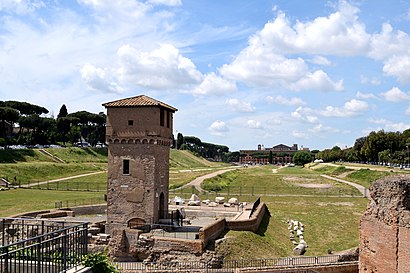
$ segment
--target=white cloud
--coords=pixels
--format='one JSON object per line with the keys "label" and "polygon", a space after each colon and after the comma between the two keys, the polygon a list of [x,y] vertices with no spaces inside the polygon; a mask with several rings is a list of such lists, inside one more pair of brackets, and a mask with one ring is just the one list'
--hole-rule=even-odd
{"label": "white cloud", "polygon": [[372,93],[363,93],[359,91],[359,92],[356,93],[356,97],[359,99],[377,99],[377,96]]}
{"label": "white cloud", "polygon": [[388,59],[385,63],[383,70],[387,75],[389,75],[393,76],[397,78],[399,82],[406,84],[410,83],[410,56],[408,55],[404,55],[400,56],[394,56]]}
{"label": "white cloud", "polygon": [[288,98],[284,97],[279,95],[280,96],[273,97],[269,96],[265,99],[269,102],[273,102],[284,105],[295,106],[299,106],[307,104],[301,99],[296,97]]}
{"label": "white cloud", "polygon": [[366,33],[364,24],[358,21],[358,15],[359,9],[351,5],[346,1],[340,1],[338,10],[326,17],[316,17],[313,21],[303,22],[298,21],[295,25],[291,26],[289,20],[284,13],[279,13],[275,20],[266,24],[255,39],[262,39],[261,43],[269,47],[273,47],[275,51],[279,52],[290,53],[307,52],[313,54],[357,55],[367,52],[369,43],[370,35]]}
{"label": "white cloud", "polygon": [[87,85],[89,89],[93,90],[98,91],[113,93],[120,93],[124,91],[114,80],[110,78],[111,73],[106,73],[103,69],[99,68],[87,63],[81,68],[80,72],[83,79]]}
{"label": "white cloud", "polygon": [[318,121],[318,120],[317,116],[316,116],[311,113],[315,112],[311,109],[306,107],[298,107],[295,111],[291,113],[291,117],[292,117],[297,120],[306,122],[311,123],[317,123]]}
{"label": "white cloud", "polygon": [[378,130],[372,129],[366,130],[367,133],[370,133],[371,131],[375,131],[383,129],[389,131],[403,131],[410,128],[410,124],[408,123],[398,122],[394,122],[390,120],[384,119],[370,119],[369,122],[375,124],[380,125],[383,127],[381,128],[376,129]]}
{"label": "white cloud", "polygon": [[121,80],[141,86],[154,89],[174,89],[189,88],[199,83],[203,80],[203,76],[196,68],[193,62],[180,54],[179,50],[172,45],[168,44],[164,44],[158,48],[151,51],[141,51],[130,45],[125,45],[118,49],[118,54],[120,61],[120,67],[119,72]]}
{"label": "white cloud", "polygon": [[392,102],[399,102],[406,101],[410,100],[410,94],[402,91],[398,88],[397,87],[393,87],[393,88],[386,92],[381,94],[385,99],[386,100]]}
{"label": "white cloud", "polygon": [[315,56],[314,58],[310,60],[310,62],[318,65],[329,66],[332,64],[331,61],[326,58],[322,56]]}
{"label": "white cloud", "polygon": [[351,100],[346,102],[343,107],[338,107],[328,106],[322,111],[321,112],[322,115],[328,117],[349,117],[356,116],[361,114],[369,109],[369,106],[367,102],[359,100],[353,99]]}
{"label": "white cloud", "polygon": [[19,1],[13,0],[1,0],[0,3],[0,11],[11,12],[13,12],[20,15],[23,15],[34,12],[34,11],[43,7],[45,7],[45,3],[43,1],[39,0],[17,0]]}
{"label": "white cloud", "polygon": [[247,127],[251,129],[263,129],[263,127],[261,123],[261,122],[254,120],[248,120],[247,123]]}
{"label": "white cloud", "polygon": [[292,136],[296,138],[302,138],[306,139],[308,138],[308,134],[307,134],[304,132],[299,131],[297,130],[293,130],[291,133]]}
{"label": "white cloud", "polygon": [[333,82],[323,70],[318,70],[312,73],[307,73],[305,76],[294,83],[289,83],[289,88],[297,91],[302,90],[325,91],[341,91],[344,89],[343,84],[343,79],[336,82]]}
{"label": "white cloud", "polygon": [[310,127],[309,131],[317,135],[317,134],[329,132],[334,133],[341,131],[335,128],[329,127],[331,126],[326,126],[322,124],[318,124],[311,128]]}
{"label": "white cloud", "polygon": [[216,94],[224,94],[234,92],[236,91],[236,86],[234,82],[224,79],[218,76],[213,72],[210,72],[212,73],[207,74],[204,79],[200,84],[200,85],[194,88],[192,92],[193,92],[193,94],[201,95]]}
{"label": "white cloud", "polygon": [[401,83],[410,83],[410,58],[408,49],[410,46],[410,38],[408,34],[399,30],[394,33],[391,25],[386,22],[383,26],[381,33],[373,35],[371,39],[371,51],[369,52],[369,56],[374,59],[383,61],[384,63],[383,71],[388,75],[396,77]]}
{"label": "white cloud", "polygon": [[155,5],[159,5],[174,6],[180,6],[182,4],[181,0],[149,0],[148,2]]}
{"label": "white cloud", "polygon": [[218,120],[217,120],[213,122],[208,129],[212,135],[220,136],[224,136],[226,132],[230,131],[225,122]]}
{"label": "white cloud", "polygon": [[254,107],[248,102],[244,102],[234,98],[230,99],[228,99],[225,103],[233,109],[238,112],[252,112],[254,111]]}
{"label": "white cloud", "polygon": [[380,85],[381,83],[380,79],[376,77],[373,77],[370,79],[367,77],[363,75],[360,75],[360,81],[362,84],[366,84],[369,83],[373,85]]}

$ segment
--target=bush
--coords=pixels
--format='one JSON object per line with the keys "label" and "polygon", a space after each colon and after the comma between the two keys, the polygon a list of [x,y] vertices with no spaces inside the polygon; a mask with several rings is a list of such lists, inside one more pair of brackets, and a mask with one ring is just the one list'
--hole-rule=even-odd
{"label": "bush", "polygon": [[118,273],[117,269],[108,258],[106,254],[100,252],[96,253],[88,254],[82,257],[82,264],[85,266],[90,267],[94,273]]}

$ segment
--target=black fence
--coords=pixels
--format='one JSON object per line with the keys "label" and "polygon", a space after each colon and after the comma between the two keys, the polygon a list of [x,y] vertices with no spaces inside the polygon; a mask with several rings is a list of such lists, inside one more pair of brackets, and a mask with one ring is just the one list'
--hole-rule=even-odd
{"label": "black fence", "polygon": [[[282,269],[280,272],[294,273],[313,273],[318,271],[307,269],[298,269],[297,266],[315,266],[335,264],[344,264],[347,262],[339,262],[343,256],[337,255],[328,255],[326,256],[313,256],[291,257],[268,259],[236,260],[213,260],[206,262],[166,262],[162,263],[158,262],[117,262],[116,264],[120,271],[127,272],[208,272],[238,272],[238,269],[263,269],[268,270],[273,269],[265,272],[279,272],[274,270]],[[295,268],[293,269],[282,271],[287,268]]]}
{"label": "black fence", "polygon": [[59,209],[63,208],[67,208],[79,206],[83,206],[101,204],[106,203],[106,197],[105,195],[101,195],[101,197],[89,198],[79,199],[69,200],[59,201],[55,202],[55,208]]}
{"label": "black fence", "polygon": [[30,219],[6,218],[1,220],[0,267],[0,272],[6,273],[19,272],[35,273],[46,272],[65,272],[81,263],[81,257],[87,253],[87,243],[88,223],[74,223]]}

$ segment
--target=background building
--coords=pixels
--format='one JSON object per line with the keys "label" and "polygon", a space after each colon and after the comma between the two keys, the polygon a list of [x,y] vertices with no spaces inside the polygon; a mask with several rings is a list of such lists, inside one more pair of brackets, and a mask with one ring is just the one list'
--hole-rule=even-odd
{"label": "background building", "polygon": [[[298,145],[293,143],[293,146],[287,146],[283,144],[276,145],[271,148],[265,148],[264,145],[259,144],[257,150],[240,150],[240,163],[245,164],[282,164],[293,163],[292,157],[294,153],[298,151]],[[309,150],[308,148],[304,148],[304,150]]]}

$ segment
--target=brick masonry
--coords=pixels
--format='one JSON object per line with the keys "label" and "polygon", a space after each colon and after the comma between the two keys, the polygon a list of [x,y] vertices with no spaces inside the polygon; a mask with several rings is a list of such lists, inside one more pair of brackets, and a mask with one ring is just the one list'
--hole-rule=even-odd
{"label": "brick masonry", "polygon": [[168,211],[169,165],[169,149],[172,142],[172,116],[176,109],[165,105],[148,97],[142,96],[104,104],[107,108],[106,140],[108,144],[108,178],[107,201],[107,232],[113,236],[122,232],[115,232],[128,228],[130,222],[142,224],[154,224],[167,217]]}
{"label": "brick masonry", "polygon": [[405,273],[409,272],[410,264],[410,250],[409,246],[410,238],[410,175],[398,175],[384,178],[374,182],[370,188],[370,200],[366,211],[361,220],[360,232],[359,273],[379,273],[390,272]]}

